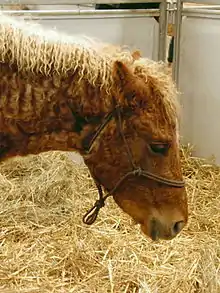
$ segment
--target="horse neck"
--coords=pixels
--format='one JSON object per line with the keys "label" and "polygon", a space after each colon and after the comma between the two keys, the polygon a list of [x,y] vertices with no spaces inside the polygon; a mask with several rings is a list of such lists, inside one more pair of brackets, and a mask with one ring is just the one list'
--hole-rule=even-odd
{"label": "horse neck", "polygon": [[0,139],[3,132],[5,136],[6,152],[4,156],[0,156],[0,160],[18,154],[23,155],[34,154],[50,150],[56,150],[69,151],[74,150],[83,151],[82,140],[92,133],[96,126],[101,120],[100,113],[108,106],[106,101],[109,97],[103,89],[91,84],[87,78],[83,78],[76,73],[62,76],[55,73],[49,76],[38,73],[22,72],[18,70],[15,64],[2,63],[0,66],[0,89],[1,93],[0,100]]}
{"label": "horse neck", "polygon": [[[111,58],[101,53],[99,49],[99,45],[82,38],[66,36],[54,31],[44,31],[42,27],[36,27],[31,24],[28,26],[0,14],[1,18],[0,25],[1,44],[0,49],[0,63],[13,65],[19,72],[23,72],[37,83],[43,88],[48,87],[47,83],[50,82],[50,88],[54,87],[55,93],[58,89],[62,96],[68,92],[68,97],[80,105],[84,105],[85,111],[91,101],[94,105],[94,95],[96,100],[99,99],[101,92],[110,92],[110,88],[112,84],[112,63]],[[104,101],[105,103],[109,99],[106,94]],[[54,93],[53,97],[57,96]]]}
{"label": "horse neck", "polygon": [[103,82],[103,76],[101,71],[94,81],[85,73],[85,76],[83,77],[75,72],[74,74],[70,74],[67,79],[63,79],[61,88],[65,92],[63,92],[66,98],[71,106],[72,110],[76,111],[82,116],[97,116],[101,115],[110,111],[112,107],[111,88],[112,87],[111,76]]}

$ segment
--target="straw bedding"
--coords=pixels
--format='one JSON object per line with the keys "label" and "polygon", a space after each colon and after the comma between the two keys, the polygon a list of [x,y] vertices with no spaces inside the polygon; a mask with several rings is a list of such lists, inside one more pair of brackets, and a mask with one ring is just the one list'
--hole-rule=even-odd
{"label": "straw bedding", "polygon": [[200,292],[215,293],[220,292],[220,258],[220,168],[207,163],[201,159],[191,157],[189,148],[184,148],[182,152],[182,158],[189,197],[189,205],[190,219],[187,228],[176,238],[169,242],[163,242],[153,243],[142,235],[137,226],[109,199],[106,207],[101,210],[98,220],[93,226],[83,226],[81,219],[86,210],[92,205],[97,195],[95,186],[87,171],[86,167],[73,164],[65,153],[53,152],[25,158],[16,158],[0,165],[0,292],[38,292],[42,293],[63,292],[92,292],[105,293],[138,292],[167,293],[182,292],[187,293]]}

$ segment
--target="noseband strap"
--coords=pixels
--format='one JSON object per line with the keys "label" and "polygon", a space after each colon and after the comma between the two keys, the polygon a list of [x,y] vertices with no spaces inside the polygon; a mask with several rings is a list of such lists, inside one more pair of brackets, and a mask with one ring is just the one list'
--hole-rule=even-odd
{"label": "noseband strap", "polygon": [[119,179],[119,180],[116,184],[113,189],[111,189],[104,197],[101,185],[95,180],[96,185],[98,190],[99,198],[95,203],[93,207],[84,215],[83,220],[84,224],[90,225],[94,223],[97,218],[100,209],[105,206],[105,200],[115,192],[124,181],[130,177],[138,176],[139,177],[144,177],[148,179],[153,180],[159,183],[164,184],[171,187],[178,188],[182,188],[185,186],[185,182],[183,181],[168,179],[155,174],[148,171],[143,170],[139,167],[136,166],[132,158],[131,151],[124,135],[122,131],[122,120],[121,116],[122,112],[121,108],[116,105],[113,111],[108,114],[105,118],[103,122],[98,128],[94,135],[87,146],[85,146],[87,153],[91,152],[93,145],[95,141],[99,136],[102,131],[109,122],[113,117],[115,118],[118,130],[125,146],[130,164],[131,164],[132,170],[127,173]]}

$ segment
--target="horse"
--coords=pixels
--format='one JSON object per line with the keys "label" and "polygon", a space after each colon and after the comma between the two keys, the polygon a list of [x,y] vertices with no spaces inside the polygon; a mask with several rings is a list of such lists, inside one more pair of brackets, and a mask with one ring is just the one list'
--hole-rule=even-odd
{"label": "horse", "polygon": [[110,195],[121,209],[140,225],[142,233],[154,241],[162,239],[169,240],[177,236],[187,223],[188,219],[187,195],[182,173],[180,157],[179,128],[180,107],[177,96],[177,89],[168,72],[167,65],[162,62],[158,62],[142,57],[140,52],[134,52],[126,48],[109,44],[84,36],[72,36],[42,26],[31,21],[19,20],[0,12],[0,162],[18,156],[36,155],[48,151],[76,152],[81,155],[98,189],[99,198],[83,219],[84,223],[91,224],[96,220],[99,210],[105,205],[105,201]]}

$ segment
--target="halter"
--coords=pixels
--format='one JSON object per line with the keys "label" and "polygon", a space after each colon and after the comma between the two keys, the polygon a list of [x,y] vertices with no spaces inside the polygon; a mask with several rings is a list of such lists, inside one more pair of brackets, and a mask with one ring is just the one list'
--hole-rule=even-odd
{"label": "halter", "polygon": [[88,154],[90,153],[93,145],[96,140],[99,136],[102,131],[112,118],[115,118],[117,126],[117,128],[125,146],[129,161],[132,169],[119,179],[115,186],[104,196],[102,188],[100,184],[94,179],[99,195],[99,199],[95,203],[92,208],[87,211],[83,218],[83,222],[88,225],[90,225],[94,223],[98,215],[100,209],[105,206],[105,200],[109,197],[114,194],[114,193],[123,182],[128,178],[134,176],[144,177],[151,180],[173,187],[178,188],[182,188],[185,186],[185,182],[183,181],[168,179],[155,174],[144,170],[140,167],[136,166],[131,155],[131,151],[123,132],[122,131],[122,120],[121,113],[122,115],[122,110],[117,104],[114,109],[105,117],[103,123],[99,126],[91,140],[87,144],[86,151]]}

